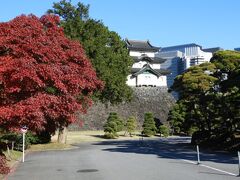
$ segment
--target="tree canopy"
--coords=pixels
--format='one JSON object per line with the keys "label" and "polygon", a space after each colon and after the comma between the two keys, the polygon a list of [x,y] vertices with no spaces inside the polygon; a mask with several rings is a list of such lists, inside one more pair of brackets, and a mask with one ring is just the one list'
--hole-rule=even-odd
{"label": "tree canopy", "polygon": [[33,15],[21,15],[6,23],[0,23],[0,117],[0,124],[3,129],[18,129],[25,124],[30,130],[37,131],[47,130],[50,132],[54,132],[56,128],[67,125],[75,120],[74,114],[77,110],[84,112],[91,103],[91,96],[94,91],[103,88],[102,82],[98,79],[94,70],[82,47],[79,42],[70,40],[65,37],[63,30],[59,25],[60,19],[54,15],[45,15],[40,18]]}
{"label": "tree canopy", "polygon": [[216,138],[223,138],[221,142],[225,142],[229,137],[233,143],[234,142],[233,138],[235,133],[237,133],[240,129],[240,84],[239,86],[240,78],[240,52],[232,51],[218,51],[213,56],[210,63],[201,64],[201,65],[190,68],[184,73],[176,78],[172,87],[172,89],[180,93],[179,99],[174,107],[169,114],[169,120],[174,130],[186,132],[192,129],[207,133],[207,139]]}
{"label": "tree canopy", "polygon": [[80,2],[75,6],[71,4],[71,2],[65,0],[61,0],[60,2],[53,4],[53,9],[48,10],[48,13],[59,15],[61,18],[61,25],[64,29],[64,33],[70,38],[78,41],[82,44],[96,71],[97,75],[105,84],[103,91],[95,93],[95,97],[99,100],[103,102],[111,102],[112,104],[116,104],[125,101],[129,101],[132,96],[132,92],[131,88],[126,85],[127,76],[130,74],[130,69],[133,62],[129,55],[124,42],[117,33],[108,29],[101,21],[92,19],[89,16],[89,5],[85,5]]}
{"label": "tree canopy", "polygon": [[216,68],[214,64],[210,63],[205,63],[198,66],[194,66],[189,68],[186,72],[176,77],[173,85],[171,88],[180,93],[181,98],[187,98],[187,97],[191,98],[192,97],[188,95],[190,94],[195,95],[199,95],[208,91],[212,88],[213,88],[214,82],[218,79],[212,76],[212,74],[216,72]]}

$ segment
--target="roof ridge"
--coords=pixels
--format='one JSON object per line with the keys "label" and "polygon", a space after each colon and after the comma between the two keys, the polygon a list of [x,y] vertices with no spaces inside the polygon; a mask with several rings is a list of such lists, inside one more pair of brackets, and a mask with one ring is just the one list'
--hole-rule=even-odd
{"label": "roof ridge", "polygon": [[132,75],[136,75],[135,76],[139,74],[140,74],[146,70],[149,70],[154,74],[159,77],[160,76],[162,75],[154,69],[147,63],[148,64],[146,64],[137,72]]}
{"label": "roof ridge", "polygon": [[128,41],[139,42],[147,42],[148,44],[149,40],[129,40],[128,38]]}
{"label": "roof ridge", "polygon": [[172,46],[162,47],[162,49],[168,48],[172,48],[176,47],[183,46],[195,45],[201,47],[202,47],[202,46],[195,43],[187,43],[185,44],[181,44]]}

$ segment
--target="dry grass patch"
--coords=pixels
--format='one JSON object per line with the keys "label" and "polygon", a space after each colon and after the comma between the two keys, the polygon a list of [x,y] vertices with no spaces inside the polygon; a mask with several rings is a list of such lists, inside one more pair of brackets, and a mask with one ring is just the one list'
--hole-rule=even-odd
{"label": "dry grass patch", "polygon": [[[94,131],[69,131],[67,136],[67,140],[66,144],[61,144],[57,143],[57,132],[52,138],[52,143],[46,144],[32,145],[30,149],[31,151],[50,150],[65,149],[74,148],[70,145],[73,144],[77,144],[83,142],[87,142],[106,141],[110,139],[104,139],[104,131],[100,130],[96,130]],[[140,132],[136,131],[135,134],[134,132],[132,137],[131,137],[123,131],[118,133],[119,137],[116,139],[114,140],[122,140],[139,139]]]}
{"label": "dry grass patch", "polygon": [[8,165],[9,167],[13,166],[14,163],[15,165],[15,161],[19,161],[22,156],[22,152],[13,150],[8,151],[11,153],[9,154],[6,152],[3,153],[6,155],[8,161]]}
{"label": "dry grass patch", "polygon": [[52,143],[43,144],[39,144],[33,145],[32,144],[29,150],[32,151],[40,151],[55,150],[64,150],[74,148],[69,144],[62,144],[54,142],[50,142]]}
{"label": "dry grass patch", "polygon": [[67,140],[67,144],[72,144],[84,142],[85,142],[102,141],[106,139],[103,139],[104,132],[102,131],[72,131],[68,132]]}
{"label": "dry grass patch", "polygon": [[[68,133],[67,140],[67,144],[72,144],[84,142],[104,141],[109,140],[104,138],[104,131],[71,131]],[[125,131],[123,131],[118,133],[119,137],[115,140],[124,140],[135,139],[139,139],[139,136],[137,135],[141,134],[139,132],[135,132],[133,136],[131,138],[130,136],[125,134]]]}

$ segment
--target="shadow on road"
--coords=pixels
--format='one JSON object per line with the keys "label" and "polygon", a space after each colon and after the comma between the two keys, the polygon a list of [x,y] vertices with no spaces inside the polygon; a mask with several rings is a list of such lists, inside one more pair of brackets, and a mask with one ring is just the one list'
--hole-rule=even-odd
{"label": "shadow on road", "polygon": [[[103,151],[115,152],[130,153],[143,154],[156,155],[160,158],[175,159],[183,159],[197,162],[196,148],[190,144],[190,137],[184,137],[182,138],[163,138],[147,140],[130,140],[122,141],[116,140],[100,142],[93,144],[97,146],[102,145],[100,146],[106,145],[106,148],[103,149]],[[218,163],[237,164],[238,160],[236,155],[225,152],[213,152],[209,150],[202,150],[200,146],[201,155],[201,161],[210,161]]]}

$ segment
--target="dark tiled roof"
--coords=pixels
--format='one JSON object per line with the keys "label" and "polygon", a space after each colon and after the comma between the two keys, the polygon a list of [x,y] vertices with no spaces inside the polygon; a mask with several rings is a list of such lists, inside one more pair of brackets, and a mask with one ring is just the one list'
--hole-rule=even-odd
{"label": "dark tiled roof", "polygon": [[132,56],[132,58],[133,58],[135,62],[143,61],[147,61],[152,63],[159,64],[163,63],[168,59],[164,59],[159,57],[150,57],[142,55],[143,56]]}
{"label": "dark tiled roof", "polygon": [[186,44],[174,46],[165,47],[161,48],[161,50],[162,52],[167,51],[169,51],[182,48],[196,46],[200,47],[201,50],[202,48],[203,47],[199,45],[194,43],[189,43],[191,44]]}
{"label": "dark tiled roof", "polygon": [[160,47],[158,47],[152,46],[148,40],[146,41],[134,40],[130,40],[126,39],[127,48],[131,50],[146,51],[156,52],[160,50]]}
{"label": "dark tiled roof", "polygon": [[152,69],[149,64],[147,64],[142,68],[132,68],[133,77],[134,76],[136,76],[143,73],[143,72],[148,71],[152,72],[154,74],[159,77],[159,76],[164,75],[170,74],[170,71],[165,69]]}

